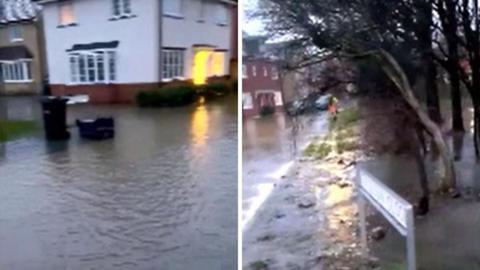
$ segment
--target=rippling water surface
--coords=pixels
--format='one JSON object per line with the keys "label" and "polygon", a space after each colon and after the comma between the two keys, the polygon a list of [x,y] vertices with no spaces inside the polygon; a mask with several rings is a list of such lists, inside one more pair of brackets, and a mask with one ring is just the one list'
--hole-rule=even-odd
{"label": "rippling water surface", "polygon": [[[116,137],[112,140],[97,142],[80,140],[76,128],[71,127],[72,137],[67,143],[47,143],[41,133],[0,145],[0,269],[16,270],[57,269],[235,269],[237,257],[237,123],[236,100],[227,99],[206,105],[172,109],[140,109],[128,106],[85,106],[69,107],[69,124],[77,118],[113,115],[116,121]],[[1,98],[0,103],[0,119],[37,119],[41,117],[38,101],[32,98]]]}

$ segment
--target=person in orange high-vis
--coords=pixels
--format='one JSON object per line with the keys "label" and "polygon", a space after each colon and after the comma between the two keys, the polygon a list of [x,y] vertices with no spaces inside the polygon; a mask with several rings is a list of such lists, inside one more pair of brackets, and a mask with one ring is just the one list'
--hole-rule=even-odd
{"label": "person in orange high-vis", "polygon": [[328,110],[331,116],[333,117],[334,121],[336,120],[338,111],[337,104],[337,100],[336,98],[332,96],[329,101]]}

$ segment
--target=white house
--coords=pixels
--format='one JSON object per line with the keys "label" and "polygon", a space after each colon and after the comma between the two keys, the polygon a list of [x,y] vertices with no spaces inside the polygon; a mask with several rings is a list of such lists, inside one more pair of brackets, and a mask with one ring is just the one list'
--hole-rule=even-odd
{"label": "white house", "polygon": [[130,102],[138,90],[152,89],[160,83],[174,79],[191,79],[197,84],[202,84],[210,76],[220,76],[228,73],[231,43],[231,6],[234,2],[227,0],[62,0],[39,0],[43,7],[43,14],[49,79],[52,93],[56,95],[71,94],[89,94],[92,102]]}

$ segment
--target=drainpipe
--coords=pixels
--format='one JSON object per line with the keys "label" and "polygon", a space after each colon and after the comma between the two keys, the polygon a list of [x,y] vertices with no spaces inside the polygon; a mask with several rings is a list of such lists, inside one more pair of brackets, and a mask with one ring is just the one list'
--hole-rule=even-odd
{"label": "drainpipe", "polygon": [[158,0],[158,23],[159,27],[158,34],[159,34],[158,39],[158,50],[159,48],[158,57],[158,72],[159,84],[161,84],[163,77],[162,71],[163,67],[163,0]]}

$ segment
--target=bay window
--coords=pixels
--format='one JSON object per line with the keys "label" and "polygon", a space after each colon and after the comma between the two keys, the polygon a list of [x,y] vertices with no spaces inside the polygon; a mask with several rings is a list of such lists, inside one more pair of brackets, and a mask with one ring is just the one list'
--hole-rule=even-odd
{"label": "bay window", "polygon": [[185,50],[181,49],[163,49],[162,72],[162,76],[163,80],[169,80],[177,78],[184,78],[184,58]]}
{"label": "bay window", "polygon": [[77,52],[69,54],[70,72],[70,82],[73,84],[83,84],[106,83],[114,82],[116,78],[116,59],[114,51],[109,51],[102,50],[98,51]]}
{"label": "bay window", "polygon": [[0,61],[2,76],[5,83],[25,82],[29,82],[32,80],[31,67],[31,60],[27,59],[26,60],[6,61]]}

